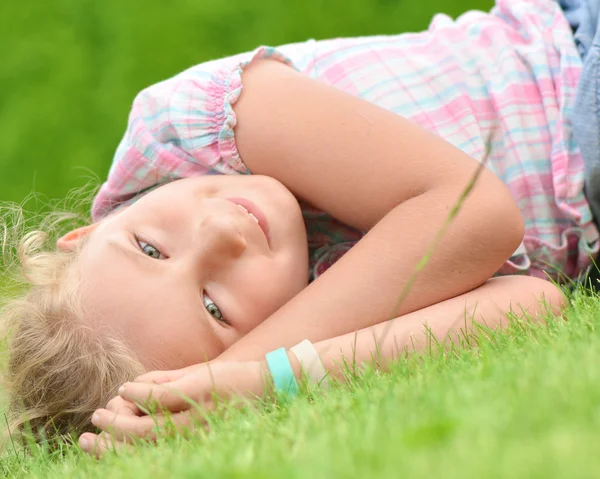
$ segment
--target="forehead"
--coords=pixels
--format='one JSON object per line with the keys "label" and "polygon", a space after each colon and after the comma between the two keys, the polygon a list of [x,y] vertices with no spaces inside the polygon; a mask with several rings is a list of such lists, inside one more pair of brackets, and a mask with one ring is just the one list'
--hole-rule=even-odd
{"label": "forehead", "polygon": [[108,218],[125,210],[129,207],[138,203],[139,201],[148,197],[152,198],[163,193],[168,194],[172,188],[172,184],[177,183],[177,188],[180,189],[182,185],[186,185],[190,178],[181,179],[177,178],[174,178],[169,180],[153,185],[134,194],[134,196],[124,201],[118,202],[113,202],[112,204],[101,211],[94,210],[93,213],[94,220],[100,221],[104,219]]}
{"label": "forehead", "polygon": [[256,177],[251,175],[245,175],[235,174],[231,175],[212,172],[205,173],[207,174],[183,178],[173,178],[152,186],[139,192],[132,198],[114,207],[113,211],[117,212],[129,206],[142,202],[146,202],[160,199],[164,195],[181,195],[183,196],[196,193],[213,193],[220,188],[225,187],[245,185],[256,181]]}
{"label": "forehead", "polygon": [[81,282],[81,298],[84,308],[88,313],[87,318],[93,325],[120,337],[137,353],[141,362],[151,368],[162,368],[175,369],[211,359],[217,356],[223,349],[201,309],[200,296],[180,282],[176,276],[158,268],[160,262],[146,257],[103,235],[101,230],[91,236],[81,252],[79,263]]}

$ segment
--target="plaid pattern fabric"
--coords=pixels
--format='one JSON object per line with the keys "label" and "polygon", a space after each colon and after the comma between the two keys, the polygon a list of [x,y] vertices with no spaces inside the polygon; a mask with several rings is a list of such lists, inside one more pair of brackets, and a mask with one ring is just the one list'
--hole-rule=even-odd
{"label": "plaid pattern fabric", "polygon": [[[584,166],[568,120],[572,109],[582,65],[568,24],[557,4],[550,0],[499,0],[491,13],[469,12],[454,20],[444,15],[435,16],[427,32],[397,35],[306,42],[274,48],[262,47],[248,53],[201,64],[142,91],[134,101],[127,131],[119,146],[107,179],[94,201],[93,216],[96,220],[164,182],[191,176],[209,174],[250,174],[237,151],[234,133],[237,118],[232,107],[241,94],[243,69],[256,58],[270,58],[286,63],[297,70],[403,116],[434,132],[489,167],[509,187],[524,217],[526,230],[524,241],[498,274],[520,273],[556,276],[558,271],[573,278],[590,264],[590,257],[598,252],[598,233],[584,194]],[[319,275],[357,242],[363,234],[306,205],[302,205],[308,232],[313,278]],[[369,171],[369,158],[364,158],[365,173]]]}

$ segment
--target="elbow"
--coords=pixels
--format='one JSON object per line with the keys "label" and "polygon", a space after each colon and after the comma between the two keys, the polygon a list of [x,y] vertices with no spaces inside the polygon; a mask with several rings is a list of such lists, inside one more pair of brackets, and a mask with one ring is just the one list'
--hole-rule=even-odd
{"label": "elbow", "polygon": [[513,198],[514,206],[512,216],[513,216],[512,220],[514,221],[514,231],[513,233],[511,255],[518,247],[524,239],[525,231],[525,225],[523,217],[519,208]]}
{"label": "elbow", "polygon": [[487,243],[492,245],[491,250],[495,253],[492,255],[498,259],[499,267],[512,256],[522,242],[525,231],[525,226],[522,214],[515,200],[507,187],[494,177],[494,184],[489,187],[481,190],[485,196],[481,198],[482,204],[487,205],[488,217],[488,223],[487,233],[488,239]]}
{"label": "elbow", "polygon": [[505,211],[502,212],[503,223],[505,226],[505,231],[503,240],[504,246],[504,252],[507,259],[511,257],[517,249],[523,240],[525,231],[524,221],[520,211],[514,199],[511,196],[509,205],[505,206]]}
{"label": "elbow", "polygon": [[[461,208],[463,211],[458,214],[462,216],[463,234],[468,235],[470,247],[466,253],[472,266],[477,268],[486,280],[503,266],[506,261],[513,255],[520,245],[524,237],[525,227],[523,217],[515,199],[506,185],[495,175],[490,171],[484,168]],[[454,180],[454,198],[456,198],[456,184],[464,185],[462,177],[460,182]],[[464,187],[458,191],[464,192]]]}

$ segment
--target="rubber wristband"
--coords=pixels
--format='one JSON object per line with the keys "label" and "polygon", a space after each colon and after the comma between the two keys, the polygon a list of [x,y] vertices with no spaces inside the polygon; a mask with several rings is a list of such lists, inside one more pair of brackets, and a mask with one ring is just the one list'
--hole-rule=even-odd
{"label": "rubber wristband", "polygon": [[327,374],[320,357],[317,351],[313,345],[309,340],[303,340],[303,341],[291,348],[290,351],[295,354],[299,361],[304,372],[312,384],[314,384],[326,390],[328,389],[329,385]]}
{"label": "rubber wristband", "polygon": [[283,347],[265,354],[266,361],[274,382],[276,393],[292,396],[297,395],[299,391],[298,385],[285,348]]}

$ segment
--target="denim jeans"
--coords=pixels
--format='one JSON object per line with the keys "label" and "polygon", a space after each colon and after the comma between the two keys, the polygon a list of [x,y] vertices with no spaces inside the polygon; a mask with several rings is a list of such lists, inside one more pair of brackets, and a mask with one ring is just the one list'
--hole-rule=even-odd
{"label": "denim jeans", "polygon": [[585,192],[597,225],[600,223],[600,32],[598,28],[600,13],[600,0],[558,0],[573,31],[575,43],[583,60],[583,69],[579,84],[572,118],[573,134],[575,140],[580,148],[585,166]]}

